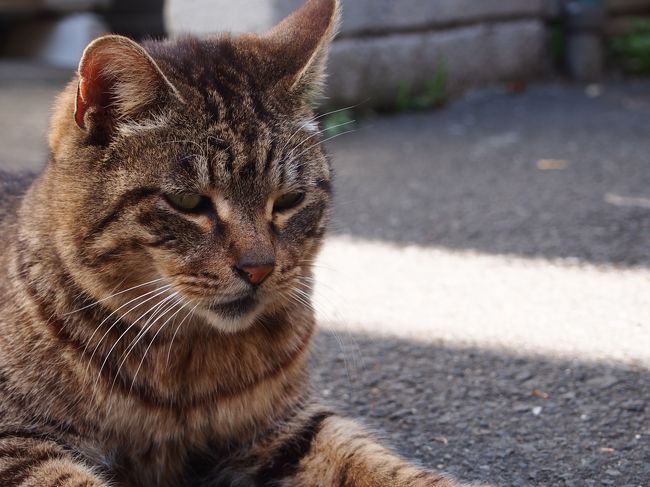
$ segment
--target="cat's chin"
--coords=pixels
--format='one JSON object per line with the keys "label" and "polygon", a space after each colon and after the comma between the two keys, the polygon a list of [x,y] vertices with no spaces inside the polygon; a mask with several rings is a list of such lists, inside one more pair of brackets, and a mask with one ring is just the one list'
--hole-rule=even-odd
{"label": "cat's chin", "polygon": [[229,315],[225,316],[217,310],[209,309],[201,309],[197,308],[196,313],[204,319],[207,325],[212,327],[222,332],[232,334],[244,331],[252,327],[260,313],[261,310],[255,309],[239,316],[235,316]]}

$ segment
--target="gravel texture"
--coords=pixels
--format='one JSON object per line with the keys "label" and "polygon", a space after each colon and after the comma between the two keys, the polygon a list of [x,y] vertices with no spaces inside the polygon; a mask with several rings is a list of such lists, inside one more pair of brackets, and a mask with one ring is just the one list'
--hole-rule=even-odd
{"label": "gravel texture", "polygon": [[472,347],[455,347],[439,342],[422,343],[418,341],[355,334],[341,337],[329,332],[318,337],[316,383],[322,394],[351,414],[364,418],[367,425],[377,428],[404,455],[468,481],[488,481],[500,486],[648,486],[650,481],[650,403],[650,383],[647,369],[631,365],[610,365],[574,360],[557,360],[543,356],[521,355],[511,351],[493,351]]}
{"label": "gravel texture", "polygon": [[478,93],[442,112],[402,115],[365,122],[354,135],[336,140],[334,159],[338,172],[339,203],[336,228],[340,233],[396,242],[476,250],[487,253],[552,258],[557,257],[624,266],[650,263],[648,244],[650,232],[650,83],[612,86],[596,99],[586,95],[584,88],[557,86],[537,86],[522,96],[511,96],[498,91]]}
{"label": "gravel texture", "polygon": [[[490,482],[502,486],[591,486],[644,487],[650,483],[650,304],[647,298],[650,272],[650,82],[638,82],[598,89],[555,85],[536,86],[518,97],[495,90],[474,94],[442,111],[373,119],[362,122],[355,133],[336,139],[329,145],[337,172],[337,200],[333,233],[318,265],[316,306],[323,325],[314,354],[315,387],[326,398],[379,431],[402,454],[425,465],[449,472],[463,480]],[[12,83],[21,74],[0,70],[0,169],[38,168],[45,159],[45,131],[52,98],[62,85],[56,78],[38,82],[31,75]]]}

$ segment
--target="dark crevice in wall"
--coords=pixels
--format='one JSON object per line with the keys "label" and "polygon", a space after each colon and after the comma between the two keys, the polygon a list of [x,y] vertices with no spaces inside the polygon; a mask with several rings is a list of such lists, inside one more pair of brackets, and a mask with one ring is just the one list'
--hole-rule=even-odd
{"label": "dark crevice in wall", "polygon": [[511,22],[527,20],[544,20],[544,16],[518,15],[502,15],[497,17],[475,18],[470,22],[466,21],[450,22],[443,23],[437,22],[432,22],[424,24],[404,26],[385,27],[374,29],[369,29],[351,30],[343,32],[336,38],[340,40],[385,37],[395,35],[440,32],[462,28],[466,28],[473,27],[484,24],[491,24]]}

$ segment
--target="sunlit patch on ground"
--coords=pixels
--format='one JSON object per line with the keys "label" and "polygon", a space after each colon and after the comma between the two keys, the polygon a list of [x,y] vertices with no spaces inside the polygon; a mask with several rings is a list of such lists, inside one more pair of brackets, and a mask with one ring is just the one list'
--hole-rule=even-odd
{"label": "sunlit patch on ground", "polygon": [[650,285],[650,270],[644,268],[624,270],[557,260],[530,259],[508,256],[484,255],[474,252],[391,244],[339,237],[330,239],[317,265],[316,305],[321,322],[350,330],[390,335],[421,340],[443,339],[456,344],[468,343],[491,347],[504,347],[517,353],[546,353],[594,359],[636,361],[650,365],[650,302],[647,298]]}

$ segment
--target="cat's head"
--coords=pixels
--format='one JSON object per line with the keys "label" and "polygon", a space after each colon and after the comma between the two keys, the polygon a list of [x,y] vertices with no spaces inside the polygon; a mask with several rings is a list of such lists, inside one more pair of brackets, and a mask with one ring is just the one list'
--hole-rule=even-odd
{"label": "cat's head", "polygon": [[236,331],[249,326],[262,311],[302,298],[310,279],[310,268],[326,228],[330,196],[330,167],[320,144],[321,139],[309,101],[322,83],[327,50],[338,26],[338,0],[311,0],[267,35],[223,36],[201,39],[189,37],[140,45],[120,36],[105,36],[88,45],[80,63],[78,77],[62,96],[56,109],[50,141],[53,157],[45,175],[51,181],[49,194],[60,252],[83,288],[98,300],[113,291],[153,281],[152,285],[181,300],[223,331]]}

